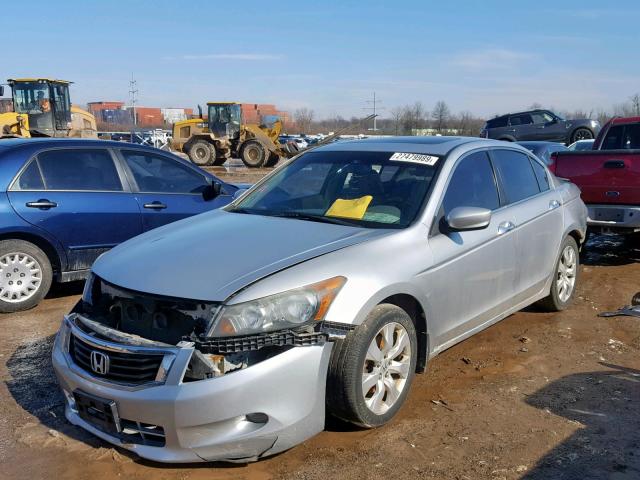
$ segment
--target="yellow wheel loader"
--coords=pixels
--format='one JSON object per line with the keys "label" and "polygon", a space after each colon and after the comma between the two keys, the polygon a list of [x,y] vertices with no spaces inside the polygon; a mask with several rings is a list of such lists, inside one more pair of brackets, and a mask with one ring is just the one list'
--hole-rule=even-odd
{"label": "yellow wheel loader", "polygon": [[[57,137],[70,137],[97,138],[96,118],[90,113],[70,104],[69,86],[72,82],[43,78],[26,78],[24,79],[10,79],[6,81],[12,90],[13,112],[0,113],[0,138]],[[4,93],[4,87],[0,84],[0,98]]]}
{"label": "yellow wheel loader", "polygon": [[234,102],[208,102],[207,120],[199,118],[176,122],[173,126],[172,148],[187,154],[192,162],[200,166],[221,165],[229,158],[233,156],[240,158],[248,168],[269,167],[275,165],[281,157],[288,158],[296,153],[280,146],[278,139],[283,125],[277,120],[271,128],[263,125],[243,124],[241,105]]}

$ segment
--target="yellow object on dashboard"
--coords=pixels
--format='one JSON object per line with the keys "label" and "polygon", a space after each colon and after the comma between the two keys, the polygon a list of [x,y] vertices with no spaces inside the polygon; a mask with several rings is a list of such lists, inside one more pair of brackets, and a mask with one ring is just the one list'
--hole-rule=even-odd
{"label": "yellow object on dashboard", "polygon": [[325,216],[359,219],[363,218],[368,207],[373,198],[370,194],[362,197],[354,199],[336,199],[326,213]]}

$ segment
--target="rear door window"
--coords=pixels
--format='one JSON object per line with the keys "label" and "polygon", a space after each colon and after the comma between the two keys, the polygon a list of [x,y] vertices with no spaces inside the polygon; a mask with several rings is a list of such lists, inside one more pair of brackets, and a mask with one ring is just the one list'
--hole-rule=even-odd
{"label": "rear door window", "polygon": [[20,176],[16,184],[14,184],[14,189],[23,190],[44,190],[44,184],[37,161],[33,160]]}
{"label": "rear door window", "polygon": [[529,158],[526,154],[511,150],[503,150],[497,149],[492,151],[491,155],[499,177],[501,181],[501,185],[506,197],[507,203],[514,203],[528,198],[537,194],[541,191]]}
{"label": "rear door window", "polygon": [[550,184],[548,175],[546,169],[538,162],[532,159],[530,159],[539,187],[541,191],[546,191],[550,189]]}
{"label": "rear door window", "polygon": [[457,165],[448,185],[443,201],[444,214],[446,215],[456,207],[479,207],[494,210],[498,208],[500,204],[498,191],[496,185],[493,170],[486,152],[482,151],[473,153],[463,158]]}
{"label": "rear door window", "polygon": [[506,116],[502,116],[504,117],[500,117],[492,119],[488,121],[487,120],[486,128],[497,128],[506,127],[508,123],[508,117]]}
{"label": "rear door window", "polygon": [[532,124],[533,122],[531,115],[527,114],[521,114],[519,115],[514,115],[510,117],[510,125],[515,126]]}
{"label": "rear door window", "polygon": [[39,153],[36,160],[40,168],[44,182],[44,186],[48,190],[96,191],[122,191],[123,187],[117,170],[112,157],[106,149],[60,149]]}

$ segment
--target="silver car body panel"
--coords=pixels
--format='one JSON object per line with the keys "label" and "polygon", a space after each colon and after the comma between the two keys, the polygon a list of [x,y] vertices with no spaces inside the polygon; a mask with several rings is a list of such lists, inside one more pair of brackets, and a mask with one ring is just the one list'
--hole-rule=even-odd
{"label": "silver car body panel", "polygon": [[[451,175],[459,159],[479,149],[509,149],[532,155],[523,147],[492,140],[433,137],[429,139],[401,138],[335,143],[322,150],[423,153],[440,157],[440,172],[421,213],[414,223],[403,230],[354,228],[291,219],[262,217],[222,211],[203,214],[145,234],[125,243],[102,256],[93,270],[106,281],[135,291],[236,304],[339,276],[348,278],[324,317],[328,321],[359,325],[377,304],[394,295],[412,296],[424,312],[428,342],[426,355],[430,357],[549,294],[562,240],[571,233],[580,243],[586,235],[586,209],[574,184],[560,181],[548,172],[551,189],[523,201],[494,210],[488,228],[445,234],[432,227]],[[54,365],[64,391],[78,389],[116,400],[122,415],[165,426],[168,446],[161,448],[124,445],[146,458],[167,461],[255,458],[280,452],[322,430],[324,423],[324,391],[331,344],[293,348],[248,368],[217,378],[184,384],[168,382],[175,370],[181,376],[187,364],[175,357],[165,384],[133,392],[116,386],[106,387],[74,372],[63,350],[64,327],[53,350]],[[276,419],[257,431],[238,436],[223,425],[250,412],[262,412]],[[67,404],[67,419],[105,438],[77,416]]]}

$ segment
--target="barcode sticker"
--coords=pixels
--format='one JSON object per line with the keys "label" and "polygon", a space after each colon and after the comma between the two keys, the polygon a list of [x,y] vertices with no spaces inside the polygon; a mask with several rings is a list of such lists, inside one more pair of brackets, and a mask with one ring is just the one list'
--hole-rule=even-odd
{"label": "barcode sticker", "polygon": [[425,154],[407,153],[395,152],[390,158],[390,160],[409,162],[422,164],[426,165],[431,166],[435,165],[439,157]]}

